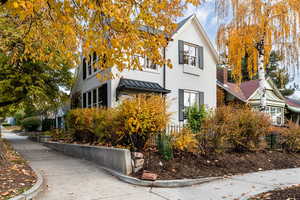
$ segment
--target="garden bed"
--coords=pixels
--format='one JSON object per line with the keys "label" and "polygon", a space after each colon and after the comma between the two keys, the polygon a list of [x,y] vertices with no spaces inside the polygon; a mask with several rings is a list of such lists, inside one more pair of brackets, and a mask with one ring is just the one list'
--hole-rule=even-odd
{"label": "garden bed", "polygon": [[251,198],[251,200],[289,200],[299,200],[300,198],[300,185],[296,185],[298,186],[295,186],[283,189],[280,189],[268,192],[258,195],[255,197]]}
{"label": "garden bed", "polygon": [[1,148],[4,153],[5,159],[0,160],[0,200],[8,199],[21,193],[29,189],[34,185],[37,180],[36,176],[32,169],[20,155],[14,151],[8,143],[4,142],[0,138],[0,145],[3,147]]}
{"label": "garden bed", "polygon": [[[228,176],[245,173],[276,169],[283,169],[300,167],[300,154],[287,153],[276,151],[267,151],[252,153],[227,153],[203,156],[204,155],[196,155],[192,153],[174,151],[174,159],[167,161],[163,160],[158,152],[151,150],[144,152],[145,161],[144,165],[144,169],[158,175],[158,179],[163,180],[190,178],[210,177],[223,176]],[[132,175],[135,177],[141,178],[142,170]]]}

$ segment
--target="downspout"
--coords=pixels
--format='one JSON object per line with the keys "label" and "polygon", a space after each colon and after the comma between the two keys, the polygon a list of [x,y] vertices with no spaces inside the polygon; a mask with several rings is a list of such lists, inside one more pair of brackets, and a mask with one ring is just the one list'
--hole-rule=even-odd
{"label": "downspout", "polygon": [[[164,64],[163,67],[163,88],[166,89],[166,64]],[[163,47],[163,58],[165,61],[166,55],[166,47]]]}

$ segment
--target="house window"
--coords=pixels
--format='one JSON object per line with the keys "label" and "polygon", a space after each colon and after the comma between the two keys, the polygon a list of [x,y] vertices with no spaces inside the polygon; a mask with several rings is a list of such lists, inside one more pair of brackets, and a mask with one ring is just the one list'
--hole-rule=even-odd
{"label": "house window", "polygon": [[265,112],[267,114],[270,116],[272,123],[272,124],[277,125],[282,125],[283,121],[283,108],[279,107],[267,106]]}
{"label": "house window", "polygon": [[93,92],[93,107],[97,107],[97,89],[94,89]]}
{"label": "house window", "polygon": [[90,108],[92,107],[92,93],[90,90],[88,93],[88,102],[87,107]]}
{"label": "house window", "polygon": [[151,60],[147,58],[146,61],[146,63],[145,68],[151,70],[157,70],[157,65],[151,61]]}
{"label": "house window", "polygon": [[86,94],[87,93],[83,93],[83,108],[86,108],[87,107]]}
{"label": "house window", "polygon": [[[93,61],[92,63],[94,64],[98,61],[98,57],[95,51],[93,54],[93,59],[92,57]],[[96,72],[98,70],[95,66],[94,68],[94,72]]]}
{"label": "house window", "polygon": [[184,64],[186,64],[194,67],[198,66],[198,62],[197,64],[198,58],[198,54],[197,50],[198,50],[197,46],[186,43],[184,43],[184,51],[183,60]]}
{"label": "house window", "polygon": [[157,65],[154,63],[149,59],[141,55],[135,55],[134,58],[138,60],[138,62],[143,69],[146,70],[155,70],[156,72],[157,68]]}
{"label": "house window", "polygon": [[181,89],[179,89],[179,94],[178,92],[179,98],[178,96],[179,109],[178,114],[179,112],[179,121],[184,121],[187,117],[187,112],[189,108],[195,105],[199,106],[200,108],[200,105],[204,105],[204,92],[197,91],[193,91]]}
{"label": "house window", "polygon": [[89,56],[88,65],[88,76],[92,75],[92,63],[91,56]]}
{"label": "house window", "polygon": [[84,58],[83,61],[83,72],[82,70],[83,75],[83,79],[86,79],[86,72],[87,74],[86,67],[87,67],[86,62],[86,58]]}
{"label": "house window", "polygon": [[198,92],[185,90],[184,93],[184,106],[185,118],[187,117],[186,114],[189,108],[196,105],[199,106],[199,94]]}

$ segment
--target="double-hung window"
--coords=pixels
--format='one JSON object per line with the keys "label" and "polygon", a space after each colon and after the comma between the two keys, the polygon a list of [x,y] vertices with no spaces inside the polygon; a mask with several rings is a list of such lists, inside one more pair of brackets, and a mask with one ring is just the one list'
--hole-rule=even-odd
{"label": "double-hung window", "polygon": [[178,40],[178,52],[179,64],[182,64],[186,66],[195,68],[204,69],[204,51],[203,47],[198,45],[183,41],[182,40]]}
{"label": "double-hung window", "polygon": [[198,59],[198,54],[197,50],[198,50],[197,46],[186,43],[184,45],[184,64],[186,64],[194,67],[198,66],[198,62],[199,58]]}
{"label": "double-hung window", "polygon": [[195,105],[200,107],[200,106],[204,104],[204,92],[188,90],[179,89],[179,100],[178,98],[179,104],[179,121],[185,121],[183,120],[187,118],[187,113],[190,107],[195,106]]}
{"label": "double-hung window", "polygon": [[197,106],[199,106],[199,92],[185,90],[184,93],[184,114],[185,114],[184,116],[185,120],[187,116],[187,112],[189,108],[196,105]]}

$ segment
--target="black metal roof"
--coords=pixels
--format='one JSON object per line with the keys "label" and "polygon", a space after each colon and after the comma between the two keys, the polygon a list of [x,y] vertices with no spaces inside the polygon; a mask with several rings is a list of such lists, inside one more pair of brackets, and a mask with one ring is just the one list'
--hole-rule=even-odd
{"label": "black metal roof", "polygon": [[165,89],[158,84],[159,83],[151,82],[141,81],[137,80],[127,79],[121,78],[118,86],[117,90],[132,90],[150,92],[161,93],[166,94],[172,92],[169,90]]}

